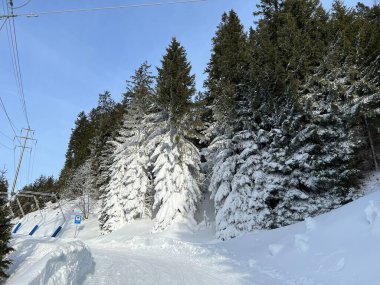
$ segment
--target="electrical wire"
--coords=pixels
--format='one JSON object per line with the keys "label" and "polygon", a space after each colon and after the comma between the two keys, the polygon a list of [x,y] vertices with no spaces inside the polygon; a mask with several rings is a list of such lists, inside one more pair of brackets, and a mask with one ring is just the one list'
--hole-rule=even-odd
{"label": "electrical wire", "polygon": [[2,29],[5,25],[8,19],[9,18],[5,18],[5,19],[1,26],[0,27],[0,32]]}
{"label": "electrical wire", "polygon": [[[13,51],[13,38],[11,38],[11,32],[12,30],[9,24],[7,25],[6,26],[7,30],[8,46],[9,46],[13,70],[13,72],[17,87],[19,95],[21,94],[18,74],[17,75],[16,68],[15,59]],[[6,2],[6,0],[3,0],[2,3],[4,13],[8,13],[9,15],[9,10],[7,4],[4,5],[4,2]]]}
{"label": "electrical wire", "polygon": [[70,13],[81,12],[85,12],[105,10],[123,9],[130,8],[147,7],[156,6],[171,5],[182,4],[186,4],[204,2],[209,1],[207,0],[184,0],[180,1],[162,2],[157,2],[138,4],[133,4],[114,6],[97,7],[89,8],[74,9],[56,10],[45,11],[37,12],[33,12],[14,15],[16,16],[20,16],[35,17],[43,15],[55,14]]}
{"label": "electrical wire", "polygon": [[15,7],[12,8],[14,9],[18,9],[24,7],[30,3],[31,1],[32,0],[27,0],[25,3],[19,6]]}
{"label": "electrical wire", "polygon": [[1,146],[7,149],[12,150],[12,148],[2,143],[0,143]]}
{"label": "electrical wire", "polygon": [[5,132],[0,131],[0,134],[4,136],[4,137],[10,139],[8,140],[13,141],[13,139],[4,133]]}
{"label": "electrical wire", "polygon": [[25,117],[28,127],[29,129],[30,127],[29,119],[28,117],[26,105],[24,90],[22,78],[21,73],[20,61],[19,56],[18,46],[16,32],[14,18],[11,19],[11,20],[13,28],[14,41],[15,47],[17,64],[19,76],[20,83],[21,89],[22,102],[22,106]]}
{"label": "electrical wire", "polygon": [[[11,24],[12,28],[11,35],[13,35],[13,41],[14,51],[16,66],[18,74],[20,87],[21,103],[24,114],[28,127],[30,128],[29,118],[28,117],[26,105],[24,90],[23,82],[22,79],[20,62],[19,55],[18,47],[16,30],[15,25],[15,21],[13,17],[11,20]],[[13,15],[13,8],[11,11]]]}
{"label": "electrical wire", "polygon": [[[30,126],[26,108],[25,97],[20,64],[18,48],[16,32],[14,18],[13,16],[6,26],[7,28],[8,43],[10,50],[14,76],[16,83],[20,101],[21,107],[25,117],[28,127]],[[4,12],[6,12],[11,15],[13,15],[13,8],[9,9],[8,5],[4,5],[4,2],[2,2]]]}
{"label": "electrical wire", "polygon": [[20,140],[17,137],[17,135],[15,129],[16,128],[9,116],[2,99],[0,95],[0,104],[3,110],[10,125],[13,131],[14,135],[17,139],[19,142],[20,144]]}

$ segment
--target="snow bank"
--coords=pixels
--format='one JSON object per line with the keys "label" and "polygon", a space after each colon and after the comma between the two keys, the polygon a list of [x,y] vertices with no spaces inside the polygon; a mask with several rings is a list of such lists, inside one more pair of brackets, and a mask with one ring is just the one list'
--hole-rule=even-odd
{"label": "snow bank", "polygon": [[72,241],[54,249],[37,262],[22,274],[17,277],[17,281],[13,284],[43,285],[82,284],[89,273],[93,272],[95,265],[90,251],[84,243],[80,241]]}
{"label": "snow bank", "polygon": [[369,200],[369,204],[365,209],[366,218],[368,222],[368,223],[372,225],[376,220],[378,216],[380,217],[379,212],[380,214],[380,204],[379,202],[375,202],[371,200],[370,202]]}
{"label": "snow bank", "polygon": [[293,225],[273,230],[258,231],[218,244],[226,249],[229,255],[234,257],[250,275],[248,284],[263,284],[280,285],[287,284],[304,285],[333,284],[356,285],[360,284],[371,285],[380,285],[380,272],[378,266],[380,247],[380,191],[372,193],[342,207],[320,216],[315,217]]}
{"label": "snow bank", "polygon": [[377,236],[380,236],[380,202],[376,202],[372,200],[370,202],[369,200],[369,205],[366,207],[364,213],[365,211],[366,218],[371,227],[371,233]]}

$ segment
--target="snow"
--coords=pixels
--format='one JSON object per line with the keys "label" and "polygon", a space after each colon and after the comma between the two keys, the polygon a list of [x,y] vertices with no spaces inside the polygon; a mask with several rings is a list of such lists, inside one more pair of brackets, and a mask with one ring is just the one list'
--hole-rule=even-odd
{"label": "snow", "polygon": [[280,285],[284,284],[303,285],[327,285],[331,284],[354,285],[360,284],[373,285],[379,284],[380,274],[378,267],[380,248],[380,191],[380,187],[374,188],[366,196],[333,211],[292,225],[272,230],[258,230],[224,242],[215,239],[215,222],[210,219],[210,226],[189,224],[186,220],[173,225],[163,232],[151,233],[155,222],[148,219],[141,219],[125,225],[109,234],[103,235],[98,228],[97,216],[100,210],[98,205],[93,205],[89,220],[85,220],[79,228],[79,235],[74,239],[73,215],[79,211],[75,201],[64,203],[63,209],[69,222],[64,225],[62,234],[56,239],[48,237],[63,220],[54,204],[43,211],[44,221],[32,238],[26,234],[40,217],[38,213],[32,213],[26,216],[24,224],[19,233],[13,236],[12,245],[16,250],[9,256],[14,262],[9,269],[10,277],[7,284],[142,284],[221,284]]}

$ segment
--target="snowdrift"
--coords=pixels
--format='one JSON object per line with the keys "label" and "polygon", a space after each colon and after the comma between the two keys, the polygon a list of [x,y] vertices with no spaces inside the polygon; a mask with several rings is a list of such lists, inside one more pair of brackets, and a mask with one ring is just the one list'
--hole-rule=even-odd
{"label": "snowdrift", "polygon": [[46,250],[38,251],[39,250],[33,251],[33,259],[35,259],[31,266],[27,266],[29,262],[25,262],[24,266],[18,271],[14,277],[9,280],[9,284],[42,285],[82,284],[86,278],[86,275],[93,272],[95,265],[89,248],[82,241],[72,241],[57,247],[52,247],[49,253],[46,254]]}

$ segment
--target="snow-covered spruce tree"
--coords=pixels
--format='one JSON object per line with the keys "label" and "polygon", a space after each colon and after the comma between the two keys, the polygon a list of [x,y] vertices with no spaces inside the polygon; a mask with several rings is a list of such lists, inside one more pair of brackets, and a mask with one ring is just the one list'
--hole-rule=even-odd
{"label": "snow-covered spruce tree", "polygon": [[[8,245],[11,238],[11,229],[12,225],[11,225],[9,216],[10,214],[5,196],[0,195],[0,284],[2,284],[6,279],[8,277],[5,271],[8,267],[10,265],[11,261],[7,259],[7,255],[12,251],[12,248]],[[8,184],[5,177],[5,171],[0,171],[0,192],[8,192]]]}
{"label": "snow-covered spruce tree", "polygon": [[[249,66],[247,44],[247,38],[242,25],[234,10],[223,14],[221,23],[218,27],[215,37],[213,39],[213,48],[210,61],[206,70],[208,77],[204,84],[207,89],[205,102],[212,111],[212,117],[208,123],[212,125],[206,132],[206,137],[214,138],[207,149],[203,149],[207,162],[206,167],[208,179],[205,181],[210,183],[210,190],[215,203],[216,219],[220,217],[220,209],[224,200],[215,196],[217,191],[223,196],[222,192],[227,196],[230,190],[229,184],[233,177],[236,164],[233,147],[232,139],[235,132],[241,131],[247,127],[249,112],[249,105],[247,100],[248,66]],[[221,222],[227,222],[223,216],[223,220],[218,220]],[[222,179],[227,183],[221,182]]]}
{"label": "snow-covered spruce tree", "polygon": [[188,138],[195,137],[196,122],[192,113],[193,105],[191,99],[195,92],[194,75],[190,75],[192,65],[187,61],[185,50],[175,38],[173,38],[162,61],[162,66],[158,69],[156,102],[161,111],[157,114],[161,120],[156,123],[157,127],[153,135],[156,148],[151,158],[154,166],[153,171],[155,197],[154,198],[154,207],[157,211],[154,230],[158,231],[166,228],[175,222],[184,219],[194,222],[194,214],[196,210],[196,204],[201,195],[199,187],[199,172],[200,158],[198,150]]}
{"label": "snow-covered spruce tree", "polygon": [[[345,106],[328,99],[334,91],[328,88],[323,90],[313,90],[313,100],[324,107],[315,112],[303,111],[304,101],[299,100],[299,85],[315,68],[319,63],[323,54],[319,49],[326,50],[325,36],[326,28],[326,13],[317,1],[262,1],[261,10],[259,14],[263,16],[255,30],[251,30],[249,41],[251,83],[248,89],[251,94],[249,99],[252,117],[251,124],[246,130],[237,128],[230,135],[226,134],[216,138],[209,148],[211,153],[217,154],[212,158],[213,166],[210,187],[215,202],[217,238],[228,239],[257,228],[273,228],[289,224],[334,208],[349,200],[352,194],[349,181],[354,181],[358,174],[352,164],[354,157],[355,144],[352,140],[344,114]],[[306,44],[311,47],[306,51],[301,47]]]}
{"label": "snow-covered spruce tree", "polygon": [[270,130],[260,129],[256,131],[242,131],[235,134],[230,140],[226,140],[229,146],[217,155],[210,186],[217,211],[216,221],[217,237],[223,239],[232,238],[254,229],[273,228],[284,226],[327,211],[343,204],[353,198],[352,183],[357,176],[357,172],[352,166],[355,146],[352,142],[345,122],[340,119],[341,112],[333,108],[321,109],[311,115],[302,113],[298,110],[294,110],[294,106],[287,105],[279,116],[278,125]]}
{"label": "snow-covered spruce tree", "polygon": [[100,218],[101,222],[101,228],[106,231],[111,231],[120,227],[123,223],[132,221],[134,219],[144,217],[151,217],[151,210],[153,202],[153,196],[151,184],[151,174],[149,159],[149,155],[153,150],[149,151],[145,141],[150,132],[149,127],[149,120],[148,116],[151,109],[153,92],[153,78],[149,69],[150,67],[145,61],[131,78],[128,82],[127,91],[124,96],[124,104],[126,105],[127,111],[123,119],[123,126],[118,130],[118,135],[115,140],[108,143],[115,146],[110,169],[110,179],[104,190],[103,201],[103,210]]}

